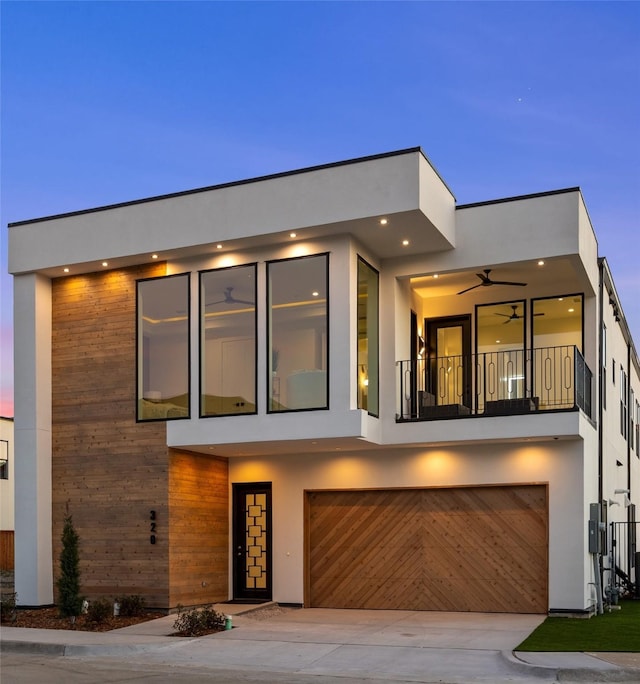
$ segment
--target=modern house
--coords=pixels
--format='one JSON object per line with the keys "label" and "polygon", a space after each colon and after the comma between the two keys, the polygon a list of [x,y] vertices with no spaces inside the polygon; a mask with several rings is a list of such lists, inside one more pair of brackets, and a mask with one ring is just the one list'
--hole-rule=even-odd
{"label": "modern house", "polygon": [[70,513],[79,534],[83,593],[90,598],[137,593],[159,609],[224,600],[271,600],[314,607],[520,612],[592,612],[603,588],[637,586],[635,523],[640,497],[640,365],[607,263],[598,253],[596,238],[579,187],[460,206],[420,147],[259,178],[10,224],[9,252],[15,299],[16,589],[22,606],[52,603],[63,520]]}

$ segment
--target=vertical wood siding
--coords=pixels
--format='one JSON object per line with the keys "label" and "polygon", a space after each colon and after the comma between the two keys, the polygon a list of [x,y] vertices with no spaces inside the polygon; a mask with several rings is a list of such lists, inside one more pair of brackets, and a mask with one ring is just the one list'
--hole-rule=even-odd
{"label": "vertical wood siding", "polygon": [[[119,594],[142,594],[150,606],[165,607],[169,606],[169,526],[168,481],[169,460],[164,423],[136,423],[135,407],[136,369],[135,282],[137,278],[164,275],[164,263],[147,266],[52,280],[52,406],[52,460],[54,580],[58,577],[58,562],[63,521],[68,511],[80,536],[80,558],[82,591],[88,598],[113,597]],[[151,545],[149,513],[153,508],[157,516],[157,544]]]}
{"label": "vertical wood siding", "polygon": [[228,481],[228,462],[223,459],[174,450],[170,452],[169,496],[170,527],[170,606],[181,604],[185,606],[222,601],[228,598],[228,557],[229,539],[228,508],[229,504]]}
{"label": "vertical wood siding", "polygon": [[10,571],[14,570],[14,531],[2,530],[4,531],[0,531],[0,570],[6,571]]}

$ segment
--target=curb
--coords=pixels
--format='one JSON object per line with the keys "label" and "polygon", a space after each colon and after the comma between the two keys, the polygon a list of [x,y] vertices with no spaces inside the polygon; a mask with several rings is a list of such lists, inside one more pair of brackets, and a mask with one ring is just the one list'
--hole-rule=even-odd
{"label": "curb", "polygon": [[501,651],[502,657],[518,672],[535,676],[545,677],[554,674],[558,682],[595,682],[599,683],[616,682],[627,682],[635,684],[640,681],[640,668],[624,668],[612,664],[608,667],[600,668],[571,668],[530,664],[520,658],[513,652]]}
{"label": "curb", "polygon": [[130,654],[147,652],[177,646],[179,641],[139,644],[77,644],[49,643],[11,640],[2,640],[0,644],[0,652],[5,653],[27,654],[36,655],[69,656],[113,656],[123,654]]}
{"label": "curb", "polygon": [[557,680],[560,682],[595,682],[599,683],[614,682],[627,682],[635,684],[640,680],[640,670],[619,668],[612,670],[596,670],[579,668],[573,669],[558,669],[557,674]]}
{"label": "curb", "polygon": [[511,665],[514,670],[520,673],[536,676],[545,677],[559,672],[558,668],[551,666],[536,665],[530,664],[520,659],[511,651],[499,651],[504,660]]}

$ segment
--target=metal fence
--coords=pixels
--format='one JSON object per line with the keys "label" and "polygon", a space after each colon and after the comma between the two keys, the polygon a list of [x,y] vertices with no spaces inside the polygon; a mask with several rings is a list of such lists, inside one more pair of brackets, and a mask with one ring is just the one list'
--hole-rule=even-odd
{"label": "metal fence", "polygon": [[475,354],[467,356],[429,357],[399,362],[397,420],[425,420],[448,417],[476,415],[508,415],[542,411],[580,408],[591,417],[592,374],[576,346],[558,346],[545,348],[508,350]]}
{"label": "metal fence", "polygon": [[640,532],[640,522],[635,521],[631,522],[610,522],[611,537],[610,556],[609,591],[617,596],[631,595],[640,598],[640,549],[636,543]]}

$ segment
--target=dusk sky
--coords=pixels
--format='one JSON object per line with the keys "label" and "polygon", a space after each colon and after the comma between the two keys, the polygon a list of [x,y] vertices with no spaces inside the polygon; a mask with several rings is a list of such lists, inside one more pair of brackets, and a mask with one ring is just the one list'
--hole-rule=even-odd
{"label": "dusk sky", "polygon": [[0,415],[13,416],[12,283],[7,271],[7,223],[421,145],[461,204],[580,185],[598,238],[600,256],[607,256],[637,348],[640,342],[640,4],[636,2],[236,2],[18,2],[0,1],[1,37],[0,373]]}

